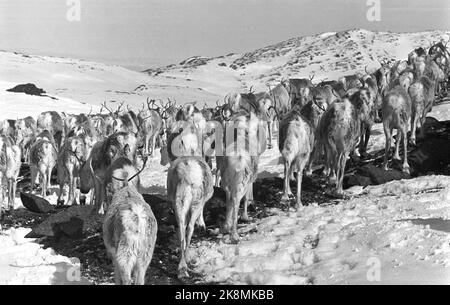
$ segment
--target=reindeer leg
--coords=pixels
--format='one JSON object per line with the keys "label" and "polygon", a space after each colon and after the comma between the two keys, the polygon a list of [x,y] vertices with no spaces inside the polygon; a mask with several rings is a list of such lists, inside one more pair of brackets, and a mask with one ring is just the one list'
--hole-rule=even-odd
{"label": "reindeer leg", "polygon": [[248,222],[252,220],[251,219],[248,215],[248,211],[247,210],[249,202],[253,202],[253,183],[250,183],[247,192],[245,196],[244,204],[242,217],[241,218],[244,222]]}
{"label": "reindeer leg", "polygon": [[299,160],[299,164],[298,165],[299,171],[297,175],[297,196],[296,200],[295,209],[298,210],[302,204],[301,197],[302,181],[303,175],[303,171],[308,161],[303,159],[301,160]]}
{"label": "reindeer leg", "polygon": [[57,205],[59,206],[64,204],[64,198],[63,200],[64,192],[64,184],[65,184],[63,179],[60,179],[59,184],[59,193],[57,201]]}
{"label": "reindeer leg", "polygon": [[75,191],[74,186],[74,182],[76,182],[73,175],[73,171],[69,171],[69,193],[68,200],[67,204],[70,205],[74,205],[75,201],[74,193]]}
{"label": "reindeer leg", "polygon": [[[180,261],[178,267],[178,277],[180,278],[189,276],[187,270],[187,265],[185,257],[186,250],[187,246],[186,241],[186,220],[184,216],[181,211],[176,210],[175,214],[177,219],[178,227],[179,233],[178,231],[180,246]],[[174,208],[177,209],[177,207]]]}
{"label": "reindeer leg", "polygon": [[385,125],[384,123],[384,131],[386,140],[385,147],[385,153],[383,165],[384,170],[388,170],[388,159],[390,154],[392,135],[392,129],[388,126],[387,122]]}
{"label": "reindeer leg", "polygon": [[239,208],[240,200],[243,196],[238,196],[240,197],[235,196],[234,198],[233,196],[233,213],[232,218],[233,216],[232,226],[230,234],[232,244],[233,243],[238,243],[239,241],[239,236],[237,232],[238,212]]}
{"label": "reindeer leg", "polygon": [[14,208],[14,201],[15,193],[13,189],[13,178],[9,178],[7,181],[8,189],[8,207],[9,211],[12,211]]}
{"label": "reindeer leg", "polygon": [[272,130],[271,121],[269,121],[268,123],[267,121],[268,133],[268,149],[272,149]]}
{"label": "reindeer leg", "polygon": [[[419,113],[417,108],[415,106],[412,111],[411,120],[411,127],[410,142],[412,145],[416,145],[416,130],[418,126],[419,120]],[[422,127],[421,129],[423,129]]]}
{"label": "reindeer leg", "polygon": [[281,199],[283,201],[289,201],[290,196],[292,196],[292,193],[290,189],[290,183],[291,167],[291,163],[287,160],[285,160],[284,163],[284,193]]}
{"label": "reindeer leg", "polygon": [[30,166],[31,175],[30,188],[30,193],[34,193],[33,192],[35,188],[35,185],[37,177],[37,168],[34,166]]}
{"label": "reindeer leg", "polygon": [[225,190],[226,194],[226,209],[225,220],[223,226],[223,232],[226,233],[230,233],[232,228],[233,216],[233,208],[234,208],[232,196],[230,191],[229,190]]}
{"label": "reindeer leg", "polygon": [[196,222],[196,223],[204,232],[206,229],[206,225],[204,220],[203,211],[202,211]]}
{"label": "reindeer leg", "polygon": [[12,180],[12,187],[11,198],[10,209],[14,209],[15,201],[15,196],[17,188],[17,181],[14,177]]}
{"label": "reindeer leg", "polygon": [[51,186],[51,176],[52,170],[53,168],[49,166],[48,168],[47,166],[47,174],[46,172],[47,178],[46,189],[45,196],[46,196],[50,195],[50,191],[49,189]]}
{"label": "reindeer leg", "polygon": [[399,160],[401,160],[399,153],[400,145],[402,137],[400,129],[401,128],[397,129],[397,133],[396,146],[394,157],[394,159]]}
{"label": "reindeer leg", "polygon": [[404,149],[403,164],[402,168],[403,172],[407,173],[408,175],[410,172],[410,168],[407,159],[407,143],[408,145],[407,137],[407,133],[406,126],[403,126],[402,130],[401,128],[401,134],[402,136]]}

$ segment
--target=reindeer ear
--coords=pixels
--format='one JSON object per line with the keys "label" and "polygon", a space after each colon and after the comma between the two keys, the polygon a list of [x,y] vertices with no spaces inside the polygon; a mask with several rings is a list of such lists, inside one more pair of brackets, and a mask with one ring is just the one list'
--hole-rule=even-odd
{"label": "reindeer ear", "polygon": [[129,143],[128,145],[127,143],[124,147],[124,151],[125,155],[129,156],[128,155],[130,154],[131,150]]}
{"label": "reindeer ear", "polygon": [[111,146],[108,151],[108,154],[110,158],[113,158],[117,153],[117,148],[115,146]]}

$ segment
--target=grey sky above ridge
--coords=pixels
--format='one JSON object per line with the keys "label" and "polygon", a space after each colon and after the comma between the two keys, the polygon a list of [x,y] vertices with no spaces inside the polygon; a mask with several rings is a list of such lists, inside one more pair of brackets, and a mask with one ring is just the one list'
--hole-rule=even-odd
{"label": "grey sky above ridge", "polygon": [[324,32],[360,28],[371,30],[402,32],[412,32],[430,30],[450,30],[450,0],[381,0],[381,21],[369,22],[365,15],[369,8],[365,0],[182,0],[80,0],[81,8],[80,21],[69,22],[66,17],[69,7],[65,0],[0,0],[0,49],[36,54],[80,58],[125,66],[140,70],[178,62],[193,55],[216,56],[234,52],[249,51],[291,38]]}

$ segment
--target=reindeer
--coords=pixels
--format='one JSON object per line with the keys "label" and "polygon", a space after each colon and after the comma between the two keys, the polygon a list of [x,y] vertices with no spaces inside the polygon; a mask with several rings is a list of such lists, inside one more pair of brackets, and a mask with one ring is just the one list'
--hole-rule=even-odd
{"label": "reindeer", "polygon": [[30,160],[29,160],[31,175],[31,192],[33,192],[36,181],[38,177],[41,177],[41,182],[42,190],[41,194],[43,198],[48,195],[48,187],[50,187],[51,174],[53,169],[56,164],[58,151],[54,140],[52,135],[49,131],[45,130],[36,137],[36,138],[31,146],[30,151]]}
{"label": "reindeer", "polygon": [[[156,141],[163,131],[163,122],[162,118],[160,114],[161,111],[159,107],[155,105],[155,101],[147,99],[147,111],[144,106],[139,112],[137,116],[140,128],[138,129],[143,133],[142,137],[144,142],[144,155],[149,155],[147,154],[153,155],[154,150],[156,145]],[[148,148],[150,144],[150,149]]]}
{"label": "reindeer", "polygon": [[[66,183],[69,185],[69,193],[67,201],[68,206],[76,204],[75,195],[75,191],[77,187],[80,171],[85,162],[87,156],[86,151],[86,146],[83,138],[79,136],[68,136],[58,155],[57,162],[57,179],[60,187],[57,202],[58,205],[63,205],[64,202],[63,197],[63,190]],[[80,199],[80,203],[84,203],[84,199]]]}
{"label": "reindeer", "polygon": [[422,139],[424,136],[424,125],[427,113],[430,111],[434,103],[435,97],[435,92],[436,82],[431,80],[427,76],[422,76],[417,80],[412,83],[408,90],[408,93],[410,97],[412,106],[411,117],[411,131],[410,140],[411,144],[416,145],[416,128],[420,127],[420,134]]}
{"label": "reindeer", "polygon": [[119,132],[110,136],[105,140],[98,142],[94,145],[88,158],[80,173],[80,191],[84,194],[88,193],[94,187],[95,208],[94,210],[97,214],[103,206],[105,199],[105,174],[109,166],[117,159],[121,157],[126,157],[134,163],[136,162],[137,152],[137,142],[136,137],[131,133]]}
{"label": "reindeer", "polygon": [[[394,80],[398,79],[399,77],[402,73],[404,71],[408,68],[408,64],[407,61],[401,60],[397,60],[393,65],[390,70],[390,77],[391,81]],[[389,88],[392,89],[392,88],[393,87]]]}
{"label": "reindeer", "polygon": [[[16,193],[17,181],[21,164],[21,154],[20,147],[14,143],[14,140],[10,136],[6,135],[0,135],[0,183],[6,180],[8,195],[8,209],[11,210],[14,208],[15,194]],[[3,195],[0,204],[0,220],[3,207]]]}
{"label": "reindeer", "polygon": [[416,60],[417,60],[420,58],[424,59],[427,53],[423,47],[419,47],[415,49],[410,53],[408,54],[408,58],[407,62],[409,66],[412,66]]}
{"label": "reindeer", "polygon": [[107,124],[105,119],[106,119],[105,115],[103,115],[97,114],[99,115],[94,115],[90,117],[91,126],[93,130],[94,130],[98,137],[98,140],[102,140],[108,136],[107,131]]}
{"label": "reindeer", "polygon": [[256,94],[255,95],[257,107],[261,113],[265,113],[265,118],[267,119],[268,135],[268,148],[271,149],[272,147],[272,134],[275,122],[275,116],[276,120],[280,120],[291,108],[291,104],[290,97],[289,93],[282,83],[280,83],[272,89],[268,85],[268,92],[264,92]]}
{"label": "reindeer", "polygon": [[221,186],[224,190],[226,194],[226,218],[223,229],[225,233],[230,233],[232,243],[239,242],[239,237],[237,233],[237,225],[239,205],[242,198],[245,196],[243,213],[242,218],[245,221],[249,220],[247,209],[248,203],[253,200],[253,183],[256,179],[258,171],[258,165],[259,157],[265,151],[267,138],[265,131],[264,123],[256,114],[257,110],[255,109],[249,114],[244,113],[234,115],[231,119],[232,125],[228,124],[226,128],[225,138],[225,152],[224,156],[216,156],[219,170],[221,177]]}
{"label": "reindeer", "polygon": [[5,121],[0,121],[0,134],[6,135],[14,138],[16,132],[15,128],[16,130],[15,124],[16,126],[16,120],[3,120]]}
{"label": "reindeer", "polygon": [[81,114],[75,115],[70,114],[66,115],[65,120],[64,118],[65,135],[67,135],[74,129],[78,126],[79,126],[83,124],[89,124],[89,117],[90,113],[86,115],[82,113]]}
{"label": "reindeer", "polygon": [[343,89],[347,92],[350,90],[354,89],[358,89],[362,87],[363,86],[363,82],[362,84],[361,79],[362,75],[358,73],[358,74],[343,76],[338,79],[338,83],[341,83],[343,87]]}
{"label": "reindeer", "polygon": [[36,125],[36,121],[30,116],[22,119],[18,119],[15,124],[15,137],[17,145],[19,145],[21,152],[22,157],[25,161],[29,159],[29,153],[31,142],[34,138],[37,126]]}
{"label": "reindeer", "polygon": [[37,134],[41,133],[46,130],[50,132],[55,141],[55,147],[58,151],[64,142],[65,134],[64,122],[60,114],[55,111],[47,111],[42,113],[38,116],[37,123]]}
{"label": "reindeer", "polygon": [[388,159],[391,147],[392,133],[394,128],[398,130],[398,133],[394,159],[400,159],[399,152],[400,143],[403,139],[404,150],[403,165],[403,171],[409,174],[409,166],[407,160],[407,138],[408,124],[411,117],[411,100],[407,92],[404,87],[398,85],[387,92],[383,99],[382,110],[383,124],[386,141],[384,161],[383,166],[386,171],[388,168]]}
{"label": "reindeer", "polygon": [[370,110],[370,115],[365,118],[361,123],[361,135],[359,145],[359,152],[363,157],[367,152],[367,148],[370,137],[372,127],[374,123],[378,117],[378,109],[381,109],[382,100],[379,87],[377,85],[376,78],[370,75],[366,75],[362,80],[363,84],[363,88],[367,89],[370,93],[371,102],[369,100]]}
{"label": "reindeer", "polygon": [[297,197],[295,209],[299,209],[301,202],[301,187],[303,171],[308,162],[309,162],[315,140],[315,131],[313,125],[303,117],[300,110],[301,106],[298,103],[280,122],[279,148],[284,166],[284,193],[282,197],[282,201],[289,201],[289,196],[292,196],[289,183],[290,179],[294,172],[297,172]]}
{"label": "reindeer", "polygon": [[330,183],[335,183],[337,195],[343,195],[343,179],[345,171],[346,160],[351,152],[355,149],[361,134],[361,125],[367,118],[370,114],[372,97],[370,91],[366,89],[359,89],[353,94],[331,104],[323,115],[318,128],[319,139],[325,150],[326,164],[326,171],[330,171],[329,176]]}
{"label": "reindeer", "polygon": [[194,229],[194,225],[198,224],[201,228],[206,229],[203,217],[203,210],[205,203],[213,196],[213,180],[210,168],[204,160],[199,157],[180,157],[174,161],[169,169],[167,177],[167,194],[174,210],[179,232],[180,250],[180,261],[178,267],[178,271],[179,277],[189,276],[186,260],[186,253],[189,247]]}
{"label": "reindeer", "polygon": [[112,259],[114,264],[114,272],[116,285],[122,284],[127,285],[133,284],[140,285],[144,285],[146,272],[151,262],[156,242],[157,234],[157,221],[150,207],[132,184],[115,191],[103,222],[103,239],[107,252]]}
{"label": "reindeer", "polygon": [[185,156],[203,156],[202,135],[196,126],[191,121],[174,121],[167,132],[167,142],[163,143],[161,150],[161,160],[160,164],[164,166],[175,161],[178,157]]}
{"label": "reindeer", "polygon": [[303,104],[303,100],[305,93],[305,88],[310,88],[314,86],[312,82],[314,78],[314,77],[313,73],[308,77],[310,78],[292,79],[282,80],[282,84],[288,92],[290,97],[291,105],[293,105],[299,101]]}
{"label": "reindeer", "polygon": [[201,110],[201,112],[203,116],[206,120],[207,121],[209,121],[213,119],[214,111],[215,113],[214,108],[208,107],[207,106],[206,102]]}
{"label": "reindeer", "polygon": [[[312,175],[312,168],[315,162],[322,153],[323,149],[321,144],[318,140],[317,132],[319,123],[324,113],[328,107],[327,101],[320,96],[312,97],[312,99],[304,106],[302,108],[300,104],[295,105],[296,111],[300,110],[300,114],[302,115],[302,119],[306,119],[306,120],[311,126],[314,134],[313,141],[313,149],[308,159],[306,174],[308,176]],[[292,118],[292,116],[289,117]]]}
{"label": "reindeer", "polygon": [[[101,105],[100,114],[103,118],[105,122],[106,128],[106,136],[108,136],[112,135],[115,131],[121,129],[119,128],[122,127],[117,125],[120,124],[120,121],[117,121],[124,103],[125,102],[121,102],[115,111],[108,107],[106,101],[104,101]],[[101,115],[104,108],[108,113],[108,114]]]}

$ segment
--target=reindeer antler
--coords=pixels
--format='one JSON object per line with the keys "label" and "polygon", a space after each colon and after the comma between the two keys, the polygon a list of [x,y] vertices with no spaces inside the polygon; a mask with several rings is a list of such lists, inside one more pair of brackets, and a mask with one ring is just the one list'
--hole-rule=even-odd
{"label": "reindeer antler", "polygon": [[124,104],[124,101],[122,101],[119,105],[115,112],[116,115],[119,115],[120,113],[120,111]]}
{"label": "reindeer antler", "polygon": [[114,115],[114,113],[107,105],[105,100],[101,105],[102,107],[101,109],[105,108],[111,115]]}

